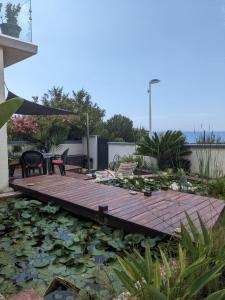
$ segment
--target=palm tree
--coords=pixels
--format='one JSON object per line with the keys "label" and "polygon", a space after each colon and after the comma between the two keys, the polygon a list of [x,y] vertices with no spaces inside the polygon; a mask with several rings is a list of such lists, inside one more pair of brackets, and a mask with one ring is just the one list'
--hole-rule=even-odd
{"label": "palm tree", "polygon": [[151,138],[147,137],[143,138],[138,144],[137,153],[141,155],[153,157],[157,159],[158,165],[161,170],[165,170],[167,168],[171,168],[175,169],[180,168],[189,169],[191,163],[186,158],[191,152],[185,145],[186,139],[181,131],[171,131],[169,130],[164,133],[159,133],[159,134],[155,132]]}

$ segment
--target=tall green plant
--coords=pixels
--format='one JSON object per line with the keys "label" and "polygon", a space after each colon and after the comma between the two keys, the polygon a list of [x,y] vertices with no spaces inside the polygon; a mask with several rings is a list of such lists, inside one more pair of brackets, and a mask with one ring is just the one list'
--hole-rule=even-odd
{"label": "tall green plant", "polygon": [[4,125],[10,118],[19,108],[22,104],[23,104],[24,100],[18,97],[16,98],[14,98],[6,102],[0,104],[0,130]]}
{"label": "tall green plant", "polygon": [[220,158],[219,160],[219,149],[214,147],[215,144],[217,144],[221,143],[221,138],[216,137],[216,136],[213,131],[210,130],[206,133],[205,129],[200,135],[196,137],[196,142],[197,146],[196,151],[196,158],[197,156],[199,174],[202,179],[218,178],[222,176],[223,176],[223,171],[222,162]]}
{"label": "tall green plant", "polygon": [[192,152],[185,147],[185,141],[186,141],[185,137],[181,131],[167,131],[164,133],[159,133],[159,134],[155,132],[151,138],[146,137],[138,144],[137,153],[142,155],[149,156],[156,158],[160,169],[163,170],[167,168],[175,168],[173,169],[181,168],[188,169],[190,163],[186,157]]}
{"label": "tall green plant", "polygon": [[64,142],[68,136],[69,128],[63,121],[62,119],[58,118],[52,118],[48,117],[50,118],[38,118],[38,132],[33,135],[33,139],[36,144],[37,148],[42,151],[49,152],[52,148],[56,147],[57,148],[60,144]]}
{"label": "tall green plant", "polygon": [[142,300],[198,300],[212,300],[225,299],[224,279],[225,265],[225,246],[224,227],[222,227],[214,233],[207,228],[199,215],[200,231],[194,224],[190,216],[186,214],[187,220],[187,226],[181,225],[181,242],[178,247],[178,254],[176,258],[170,254],[167,254],[160,249],[160,259],[152,260],[152,256],[149,248],[147,246],[144,257],[136,250],[131,254],[126,253],[126,258],[118,257],[119,262],[122,268],[122,271],[115,270],[115,272],[124,286],[136,300]]}
{"label": "tall green plant", "polygon": [[[210,260],[203,256],[194,262],[190,264],[187,263],[187,258],[184,250],[179,245],[179,253],[177,261],[168,258],[162,250],[160,252],[161,263],[159,260],[153,261],[150,249],[148,246],[143,257],[137,250],[134,254],[129,254],[124,258],[119,257],[118,259],[123,271],[114,270],[116,274],[125,288],[129,291],[131,295],[139,300],[171,300],[210,299],[209,296],[205,298],[200,294],[203,293],[206,285],[218,278],[221,273],[220,273],[225,264],[216,264],[209,270],[204,268],[210,264]],[[225,290],[221,290],[219,295],[225,296]],[[213,293],[211,293],[210,297],[213,297]]]}

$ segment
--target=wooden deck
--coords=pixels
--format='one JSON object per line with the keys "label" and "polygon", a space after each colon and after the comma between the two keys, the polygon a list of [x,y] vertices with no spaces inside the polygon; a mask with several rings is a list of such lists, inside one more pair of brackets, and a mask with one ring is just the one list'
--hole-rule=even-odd
{"label": "wooden deck", "polygon": [[[60,205],[65,209],[77,215],[89,218],[96,221],[103,222],[114,227],[121,228],[130,232],[139,232],[147,234],[153,234],[163,233],[169,235],[173,235],[179,231],[181,221],[186,224],[187,222],[184,211],[187,211],[197,226],[199,227],[197,212],[199,212],[208,227],[213,227],[217,224],[222,213],[225,207],[225,201],[189,194],[172,191],[171,190],[154,192],[151,197],[145,197],[142,192],[133,195],[127,190],[120,188],[96,183],[92,180],[84,180],[84,176],[76,174],[71,177],[54,175],[50,176],[44,176],[32,177],[24,179],[17,179],[12,182],[11,186],[27,195],[46,202],[52,201]],[[99,214],[99,206],[108,205],[108,212],[103,214]]]}

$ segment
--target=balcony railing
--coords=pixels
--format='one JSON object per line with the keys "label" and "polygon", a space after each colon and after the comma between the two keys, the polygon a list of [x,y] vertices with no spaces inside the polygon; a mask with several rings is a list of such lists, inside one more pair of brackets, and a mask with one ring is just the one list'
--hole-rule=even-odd
{"label": "balcony railing", "polygon": [[4,0],[0,1],[0,31],[2,34],[10,36],[25,41],[32,42],[32,17],[31,0],[26,0],[22,1],[16,0]]}

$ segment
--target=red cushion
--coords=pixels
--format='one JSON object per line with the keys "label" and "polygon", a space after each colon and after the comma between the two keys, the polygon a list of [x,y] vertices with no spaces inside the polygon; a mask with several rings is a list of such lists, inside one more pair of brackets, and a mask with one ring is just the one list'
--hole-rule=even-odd
{"label": "red cushion", "polygon": [[52,164],[54,164],[58,165],[63,164],[63,160],[52,160]]}

